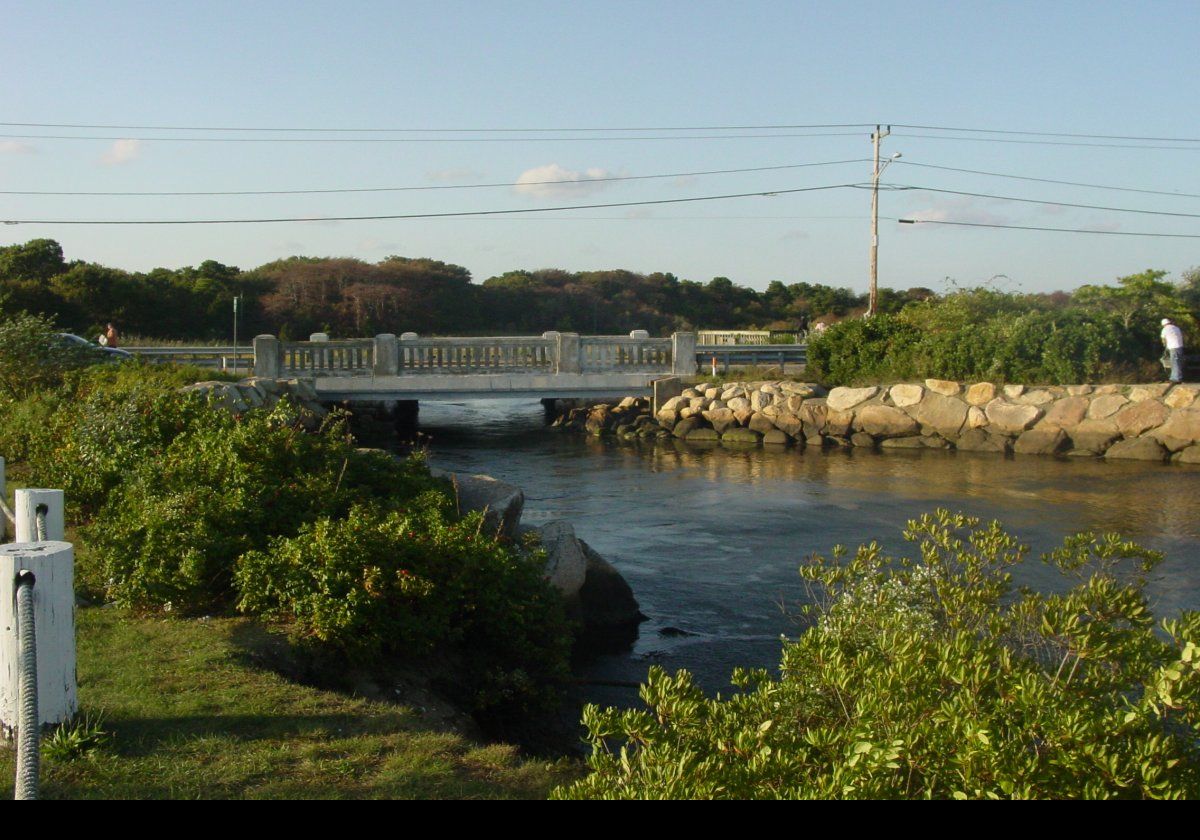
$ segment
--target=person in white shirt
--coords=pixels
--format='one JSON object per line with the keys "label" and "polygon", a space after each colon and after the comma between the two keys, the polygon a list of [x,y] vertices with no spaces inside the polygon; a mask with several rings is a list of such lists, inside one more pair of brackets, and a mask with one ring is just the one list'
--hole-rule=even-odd
{"label": "person in white shirt", "polygon": [[1162,327],[1161,338],[1169,356],[1171,368],[1170,379],[1171,383],[1178,383],[1183,381],[1183,335],[1181,329],[1168,318],[1163,318],[1161,322]]}

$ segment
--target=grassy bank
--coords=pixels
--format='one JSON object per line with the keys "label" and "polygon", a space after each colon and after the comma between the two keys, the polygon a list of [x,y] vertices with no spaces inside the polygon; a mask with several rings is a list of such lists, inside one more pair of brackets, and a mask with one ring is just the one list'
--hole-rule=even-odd
{"label": "grassy bank", "polygon": [[[108,742],[89,754],[43,758],[42,798],[544,798],[552,787],[579,775],[577,764],[521,760],[510,745],[479,745],[459,731],[443,706],[398,705],[362,699],[299,685],[260,665],[276,643],[257,623],[246,619],[183,620],[134,617],[119,610],[91,608],[78,611],[80,705],[92,718],[101,713]],[[3,796],[12,797],[13,762],[11,749],[2,751]]]}

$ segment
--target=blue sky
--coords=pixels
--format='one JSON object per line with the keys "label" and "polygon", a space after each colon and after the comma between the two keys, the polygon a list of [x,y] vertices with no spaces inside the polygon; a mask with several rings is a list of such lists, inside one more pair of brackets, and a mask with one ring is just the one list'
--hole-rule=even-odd
{"label": "blue sky", "polygon": [[[298,218],[501,210],[776,192],[776,196],[492,217],[186,226],[0,225],[0,245],[52,236],[70,257],[139,270],[215,259],[247,268],[283,256],[429,257],[465,265],[478,280],[515,268],[662,270],[703,282],[718,274],[760,289],[774,279],[867,288],[870,192],[848,188],[789,194],[782,191],[870,181],[870,129],[716,131],[702,127],[883,123],[1200,139],[1199,3],[1089,3],[521,2],[159,3],[117,2],[9,3],[0,37],[0,122],[195,127],[168,131],[0,126],[0,219],[119,220]],[[1200,263],[1200,240],[896,224],[895,217],[1008,225],[1200,234],[1200,219],[1123,213],[916,191],[882,193],[880,284],[901,288],[986,283],[1029,291],[1069,288],[1155,267],[1177,274]],[[1200,198],[1121,192],[918,168],[915,163],[1200,196],[1200,145],[894,129],[883,151],[904,156],[884,174],[885,184],[1200,215]],[[287,196],[16,196],[13,191],[160,192],[424,187],[566,179],[575,184]],[[325,134],[201,131],[211,127],[488,129],[464,133]],[[620,182],[596,179],[847,161],[851,164]],[[268,142],[195,142],[195,137],[252,138]],[[665,127],[701,127],[678,132],[621,130]],[[1000,139],[1093,145],[994,142]],[[293,142],[318,136],[340,142]]]}

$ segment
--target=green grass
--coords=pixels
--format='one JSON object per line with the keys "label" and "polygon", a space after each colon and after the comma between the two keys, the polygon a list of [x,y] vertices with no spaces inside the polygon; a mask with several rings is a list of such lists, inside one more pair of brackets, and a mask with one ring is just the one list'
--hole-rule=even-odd
{"label": "green grass", "polygon": [[[260,625],[245,619],[169,620],[134,617],[113,609],[90,608],[78,610],[78,665],[80,706],[111,736],[102,747],[78,758],[56,761],[43,756],[41,795],[49,798],[544,798],[553,786],[575,779],[582,771],[577,763],[525,760],[508,744],[480,745],[447,726],[441,710],[372,701],[302,686],[254,663],[276,642]],[[11,748],[0,753],[6,795],[11,797],[14,766]]]}

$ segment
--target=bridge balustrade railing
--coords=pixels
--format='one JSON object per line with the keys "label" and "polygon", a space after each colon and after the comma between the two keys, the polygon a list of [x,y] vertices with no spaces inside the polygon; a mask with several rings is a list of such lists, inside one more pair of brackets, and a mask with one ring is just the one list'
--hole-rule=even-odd
{"label": "bridge balustrade railing", "polygon": [[356,339],[352,340],[312,342],[281,342],[281,373],[286,376],[307,375],[336,376],[353,376],[371,372],[374,365],[375,343],[373,339]]}
{"label": "bridge balustrade railing", "polygon": [[265,377],[285,377],[400,376],[414,374],[473,374],[512,373],[561,375],[610,373],[691,375],[695,370],[696,337],[694,333],[677,333],[668,338],[651,338],[642,330],[628,336],[583,336],[573,333],[548,332],[540,336],[469,338],[422,338],[413,333],[380,335],[373,338],[334,341],[282,342],[268,334],[254,338],[254,374]]}
{"label": "bridge balustrade railing", "polygon": [[637,338],[618,336],[580,337],[580,364],[582,372],[643,372],[672,371],[672,339]]}
{"label": "bridge balustrade railing", "polygon": [[460,374],[513,372],[544,373],[553,372],[555,359],[555,345],[553,341],[540,337],[504,337],[500,338],[429,338],[409,339],[398,342],[397,373],[456,373]]}

